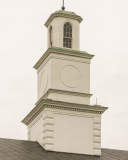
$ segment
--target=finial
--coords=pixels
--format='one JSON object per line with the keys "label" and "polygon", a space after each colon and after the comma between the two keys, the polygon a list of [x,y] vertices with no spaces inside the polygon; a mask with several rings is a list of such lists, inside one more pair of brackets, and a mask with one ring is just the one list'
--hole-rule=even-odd
{"label": "finial", "polygon": [[64,0],[63,1],[63,5],[61,9],[64,10],[65,10],[64,4]]}

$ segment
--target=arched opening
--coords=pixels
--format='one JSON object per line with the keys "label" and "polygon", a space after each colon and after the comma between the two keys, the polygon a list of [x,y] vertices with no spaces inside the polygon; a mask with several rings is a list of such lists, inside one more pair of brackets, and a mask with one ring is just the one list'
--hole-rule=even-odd
{"label": "arched opening", "polygon": [[64,24],[63,33],[63,47],[70,48],[72,48],[72,27],[70,23],[68,22]]}

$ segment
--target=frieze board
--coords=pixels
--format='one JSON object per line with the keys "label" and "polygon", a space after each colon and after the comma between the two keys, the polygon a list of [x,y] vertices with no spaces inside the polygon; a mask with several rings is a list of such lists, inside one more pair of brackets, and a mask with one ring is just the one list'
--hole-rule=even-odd
{"label": "frieze board", "polygon": [[104,111],[108,109],[107,107],[95,106],[80,104],[70,103],[58,101],[54,101],[49,99],[45,100],[47,99],[42,99],[34,108],[22,121],[24,124],[29,125],[32,121],[36,117],[40,114],[43,109],[44,111],[44,108],[48,108],[59,109],[72,111],[83,112],[98,114],[102,114]]}
{"label": "frieze board", "polygon": [[82,53],[81,51],[71,50],[70,49],[64,50],[63,48],[59,48],[53,47],[52,48],[48,48],[47,50],[43,55],[34,66],[33,68],[38,69],[42,63],[48,56],[50,53],[62,54],[70,56],[80,57],[84,58],[91,59],[95,56],[94,55]]}
{"label": "frieze board", "polygon": [[73,57],[66,55],[66,56],[62,54],[56,54],[54,53],[52,54],[53,53],[49,54],[46,58],[38,68],[37,73],[39,73],[43,67],[47,64],[50,59],[54,58],[55,59],[60,59],[58,60],[62,59],[60,60],[65,60],[77,62],[83,63],[90,64],[91,62],[85,59],[78,59],[77,57],[77,59],[74,57]]}

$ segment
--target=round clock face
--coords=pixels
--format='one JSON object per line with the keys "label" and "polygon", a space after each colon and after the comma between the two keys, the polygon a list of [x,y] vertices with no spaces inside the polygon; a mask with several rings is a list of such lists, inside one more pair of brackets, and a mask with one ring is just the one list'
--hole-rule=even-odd
{"label": "round clock face", "polygon": [[41,75],[40,82],[41,89],[41,93],[44,93],[47,87],[48,81],[48,77],[47,72],[48,71],[44,70]]}
{"label": "round clock face", "polygon": [[70,65],[66,65],[68,66],[64,66],[61,70],[60,75],[60,79],[63,84],[68,87],[73,88],[77,87],[81,82],[81,74],[79,70],[74,66]]}

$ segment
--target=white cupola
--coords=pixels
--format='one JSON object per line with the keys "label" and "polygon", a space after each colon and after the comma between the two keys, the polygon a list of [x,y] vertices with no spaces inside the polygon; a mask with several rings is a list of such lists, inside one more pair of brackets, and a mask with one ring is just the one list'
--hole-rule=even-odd
{"label": "white cupola", "polygon": [[81,17],[77,15],[73,12],[63,11],[65,10],[59,10],[52,14],[51,15],[46,22],[45,25],[48,29],[47,34],[48,45],[47,43],[48,48],[54,46],[64,48],[62,47],[69,48],[76,50],[79,50],[79,24],[81,23],[82,19]]}
{"label": "white cupola", "polygon": [[69,12],[63,10],[57,11],[50,16],[44,25],[48,28],[48,49],[37,62],[34,67],[37,71],[37,77],[38,81],[37,90],[37,101],[32,111],[21,121],[28,126],[28,140],[33,141],[37,141],[45,150],[50,151],[73,153],[81,154],[96,155],[101,156],[101,114],[108,108],[97,105],[90,105],[90,98],[93,94],[90,94],[90,67],[91,59],[95,56],[83,51],[79,51],[79,25],[82,20],[82,18],[73,12]]}

